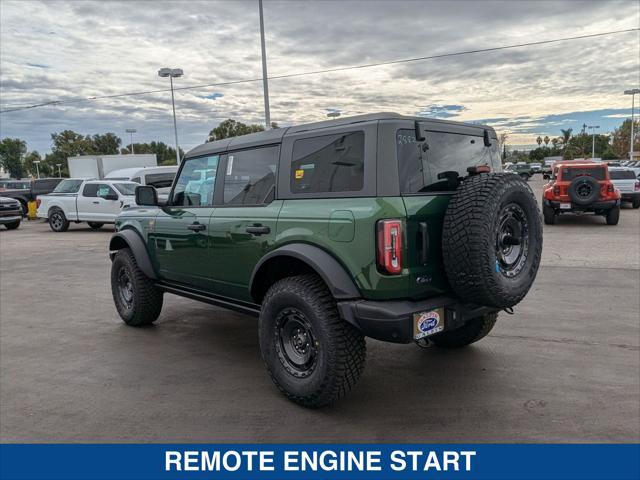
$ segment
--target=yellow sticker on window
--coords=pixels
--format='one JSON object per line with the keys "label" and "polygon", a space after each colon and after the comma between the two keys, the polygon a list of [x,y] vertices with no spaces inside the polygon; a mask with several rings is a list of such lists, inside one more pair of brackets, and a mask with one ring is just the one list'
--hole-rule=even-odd
{"label": "yellow sticker on window", "polygon": [[304,175],[304,170],[300,169],[299,169],[295,171],[295,179],[302,179]]}

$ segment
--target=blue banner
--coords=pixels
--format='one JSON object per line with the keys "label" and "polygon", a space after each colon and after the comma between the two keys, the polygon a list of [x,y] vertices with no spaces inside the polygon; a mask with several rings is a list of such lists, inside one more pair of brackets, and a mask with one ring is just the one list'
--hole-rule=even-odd
{"label": "blue banner", "polygon": [[636,480],[640,478],[640,445],[573,445],[453,444],[449,445],[407,444],[365,445],[295,444],[146,444],[2,444],[0,448],[0,479],[21,479],[175,479],[308,479],[429,479],[525,479]]}

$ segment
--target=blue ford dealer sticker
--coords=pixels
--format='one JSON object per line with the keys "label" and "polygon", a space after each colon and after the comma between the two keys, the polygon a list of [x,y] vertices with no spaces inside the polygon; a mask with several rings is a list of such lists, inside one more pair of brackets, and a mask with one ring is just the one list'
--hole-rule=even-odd
{"label": "blue ford dealer sticker", "polygon": [[444,310],[441,308],[435,310],[424,312],[414,314],[414,339],[418,339],[426,337],[442,331],[444,328]]}

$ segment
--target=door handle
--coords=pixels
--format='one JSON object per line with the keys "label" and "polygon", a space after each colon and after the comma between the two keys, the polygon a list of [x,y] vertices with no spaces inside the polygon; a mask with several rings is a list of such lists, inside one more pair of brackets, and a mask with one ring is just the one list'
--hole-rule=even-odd
{"label": "door handle", "polygon": [[270,227],[261,225],[262,224],[253,224],[255,225],[246,227],[245,231],[250,234],[255,236],[259,236],[265,234],[269,234],[270,232]]}
{"label": "door handle", "polygon": [[98,201],[94,201],[91,203],[95,204],[99,204],[100,202]]}
{"label": "door handle", "polygon": [[187,226],[188,229],[196,232],[201,231],[206,229],[206,225],[198,223],[199,222],[195,222]]}

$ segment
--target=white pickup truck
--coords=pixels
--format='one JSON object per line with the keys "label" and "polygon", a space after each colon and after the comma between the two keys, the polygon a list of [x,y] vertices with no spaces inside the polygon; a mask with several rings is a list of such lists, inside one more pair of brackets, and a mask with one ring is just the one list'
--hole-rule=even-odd
{"label": "white pickup truck", "polygon": [[38,196],[36,200],[37,206],[37,216],[48,220],[51,229],[55,232],[65,232],[71,223],[87,222],[92,229],[98,229],[107,223],[114,223],[117,215],[124,209],[135,205],[135,187],[140,184],[134,182],[124,181],[92,180],[80,179],[66,179],[59,183],[55,190],[50,194]]}
{"label": "white pickup truck", "polygon": [[640,179],[637,178],[634,171],[625,167],[609,167],[609,173],[611,181],[616,189],[620,190],[622,202],[630,202],[635,210],[636,209],[640,208]]}

